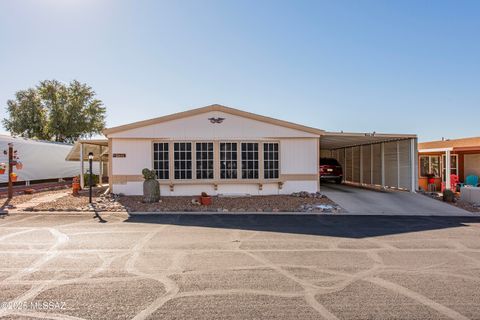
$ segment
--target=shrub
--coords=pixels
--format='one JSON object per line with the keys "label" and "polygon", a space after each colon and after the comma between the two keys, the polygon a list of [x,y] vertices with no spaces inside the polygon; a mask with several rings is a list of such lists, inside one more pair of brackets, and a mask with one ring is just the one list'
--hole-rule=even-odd
{"label": "shrub", "polygon": [[455,202],[455,195],[453,191],[449,190],[444,190],[443,195],[443,201],[445,202],[449,202],[451,203]]}
{"label": "shrub", "polygon": [[[99,184],[99,175],[93,174],[92,177],[92,187],[93,187]],[[84,185],[85,187],[89,187],[90,175],[87,171],[84,175]]]}

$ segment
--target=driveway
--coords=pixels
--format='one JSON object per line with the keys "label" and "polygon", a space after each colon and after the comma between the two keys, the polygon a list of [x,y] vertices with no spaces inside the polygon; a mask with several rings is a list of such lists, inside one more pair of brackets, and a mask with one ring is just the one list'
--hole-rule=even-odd
{"label": "driveway", "polygon": [[327,183],[321,183],[321,192],[337,203],[351,214],[369,215],[372,214],[398,215],[457,216],[472,216],[475,215],[467,211],[420,194],[408,192],[395,191],[387,192],[374,191],[342,184],[342,185]]}
{"label": "driveway", "polygon": [[20,214],[0,217],[0,318],[5,319],[222,319],[232,320],[251,319],[474,319],[480,318],[480,264],[480,218],[452,217],[437,217],[373,216],[366,219],[360,216],[220,214],[128,216],[122,213],[103,215],[102,223],[88,214]]}

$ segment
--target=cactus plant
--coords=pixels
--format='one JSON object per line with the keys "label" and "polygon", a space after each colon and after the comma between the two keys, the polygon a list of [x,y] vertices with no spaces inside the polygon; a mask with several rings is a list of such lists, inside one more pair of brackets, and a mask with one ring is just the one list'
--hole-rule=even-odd
{"label": "cactus plant", "polygon": [[143,183],[143,202],[146,203],[150,203],[159,202],[160,198],[160,188],[159,183],[156,179],[156,174],[154,170],[150,170],[147,168],[142,169],[142,174],[145,180]]}

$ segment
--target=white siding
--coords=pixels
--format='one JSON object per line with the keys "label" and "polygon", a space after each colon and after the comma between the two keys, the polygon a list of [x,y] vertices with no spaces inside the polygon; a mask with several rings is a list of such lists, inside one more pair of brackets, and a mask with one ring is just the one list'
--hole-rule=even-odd
{"label": "white siding", "polygon": [[318,139],[283,139],[280,146],[281,156],[281,174],[316,174],[318,171],[317,147]]}
{"label": "white siding", "polygon": [[[111,134],[112,142],[112,153],[126,153],[126,158],[112,158],[112,175],[140,175],[143,168],[152,168],[152,141],[160,139],[171,141],[240,141],[279,142],[280,175],[285,174],[297,175],[308,174],[318,174],[318,135],[216,111],[193,116]],[[173,179],[174,191],[170,191],[169,185],[161,185],[161,195],[197,195],[204,191],[212,195],[221,194],[249,194],[254,195],[285,194],[298,191],[307,191],[314,192],[318,190],[318,181],[285,181],[281,190],[277,182],[271,183],[264,183],[261,191],[258,182],[264,179],[260,171],[260,179],[251,183],[223,183],[218,180],[218,189],[214,191],[213,182],[207,181],[203,184],[196,183],[188,184],[184,182],[176,184]],[[134,195],[142,195],[142,182],[129,182],[125,184],[113,184],[113,192]],[[213,124],[207,119],[212,117],[221,117],[226,119],[220,124]],[[215,163],[215,168],[220,164]]]}
{"label": "white siding", "polygon": [[[175,139],[193,140],[204,139],[212,139],[216,140],[221,138],[234,139],[268,138],[275,137],[317,137],[317,135],[298,130],[288,128],[225,113],[215,111],[193,116],[161,123],[110,134],[109,138],[170,138],[173,134]],[[221,124],[213,124],[207,119],[212,117],[219,118],[226,118]]]}
{"label": "white siding", "polygon": [[112,144],[112,153],[126,153],[126,158],[112,158],[113,167],[113,175],[140,175],[143,168],[152,168],[152,157],[151,142],[150,140],[136,139],[113,139]]}

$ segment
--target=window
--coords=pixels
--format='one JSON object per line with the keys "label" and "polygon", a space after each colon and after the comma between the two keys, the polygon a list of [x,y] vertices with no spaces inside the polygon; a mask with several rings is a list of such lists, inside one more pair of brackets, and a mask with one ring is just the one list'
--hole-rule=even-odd
{"label": "window", "polygon": [[426,176],[431,174],[435,177],[440,177],[440,156],[421,156],[420,159],[420,174],[422,177],[426,177]]}
{"label": "window", "polygon": [[174,179],[192,179],[192,156],[191,143],[183,142],[174,142]]}
{"label": "window", "polygon": [[[457,154],[453,154],[452,156],[451,154],[451,161],[450,166],[451,164],[451,169],[450,174],[453,174],[458,176],[458,156]],[[442,166],[442,170],[443,178],[445,181],[446,161],[446,155],[443,155],[442,158],[443,163]]]}
{"label": "window", "polygon": [[214,169],[213,167],[214,163],[213,159],[214,155],[213,148],[213,143],[209,142],[196,143],[196,179],[214,179]]}
{"label": "window", "polygon": [[241,143],[242,177],[242,179],[258,179],[259,175],[258,151],[258,143]]}
{"label": "window", "polygon": [[264,143],[264,179],[279,179],[279,147],[278,143]]}
{"label": "window", "polygon": [[169,179],[169,143],[154,143],[154,160],[153,165],[158,179]]}
{"label": "window", "polygon": [[220,143],[220,179],[237,179],[237,143]]}

